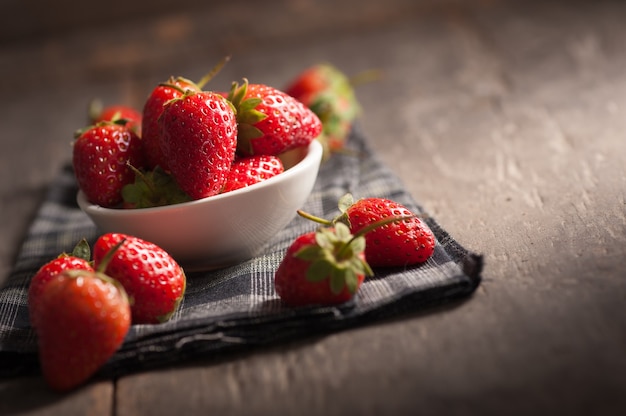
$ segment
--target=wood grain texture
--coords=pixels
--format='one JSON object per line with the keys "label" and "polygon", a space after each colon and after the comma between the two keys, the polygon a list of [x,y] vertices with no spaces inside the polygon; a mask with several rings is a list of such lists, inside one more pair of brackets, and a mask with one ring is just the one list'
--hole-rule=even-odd
{"label": "wood grain texture", "polygon": [[[471,300],[388,322],[218,360],[211,359],[124,377],[115,384],[98,384],[74,394],[67,408],[94,409],[92,399],[115,406],[115,415],[152,414],[353,414],[524,415],[617,415],[626,412],[626,282],[626,50],[622,44],[626,33],[626,4],[619,1],[460,1],[320,2],[284,0],[266,9],[242,8],[248,1],[225,2],[137,20],[123,19],[110,30],[101,26],[74,32],[68,29],[47,37],[35,33],[20,42],[4,43],[0,49],[1,141],[0,190],[3,230],[8,230],[0,240],[0,272],[6,277],[20,240],[50,178],[68,158],[70,135],[84,120],[84,108],[91,97],[140,105],[153,84],[174,73],[197,79],[225,53],[234,57],[214,81],[219,86],[243,77],[279,86],[305,66],[330,60],[351,75],[368,68],[382,69],[385,78],[357,90],[364,109],[361,125],[382,159],[400,176],[411,193],[463,245],[486,256],[484,282]],[[10,397],[6,409],[20,409],[19,392],[30,391],[38,397],[27,410],[37,414],[57,414],[59,404],[49,403],[42,383],[28,379],[0,384],[0,394]],[[26,80],[19,95],[11,94],[18,73]],[[247,25],[255,17],[265,17],[266,25]]]}
{"label": "wood grain texture", "polygon": [[48,416],[56,415],[71,416],[96,415],[109,415],[113,414],[114,383],[107,381],[93,382],[69,393],[59,394],[49,390],[42,378],[38,377],[29,377],[11,381],[0,380],[0,415],[25,415]]}

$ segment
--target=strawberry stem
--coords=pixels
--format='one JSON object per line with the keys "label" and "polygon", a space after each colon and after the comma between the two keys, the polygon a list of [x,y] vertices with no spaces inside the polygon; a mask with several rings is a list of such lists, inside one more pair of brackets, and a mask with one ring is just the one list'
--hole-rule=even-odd
{"label": "strawberry stem", "polygon": [[414,218],[417,218],[417,215],[409,215],[405,216],[390,216],[369,224],[361,229],[356,233],[354,234],[354,238],[365,235],[369,232],[388,224],[402,221]]}
{"label": "strawberry stem", "polygon": [[111,248],[103,257],[100,263],[97,268],[96,272],[102,273],[104,274],[108,265],[112,259],[115,253],[126,241],[126,239],[124,238]]}
{"label": "strawberry stem", "polygon": [[182,94],[185,94],[185,90],[179,86],[173,83],[167,82],[163,82],[158,84],[159,86],[164,87],[172,88],[172,89],[176,90]]}
{"label": "strawberry stem", "polygon": [[297,210],[298,215],[299,215],[304,218],[315,222],[323,225],[330,226],[334,223],[333,222],[313,215],[304,211],[300,210]]}
{"label": "strawberry stem", "polygon": [[88,108],[88,112],[89,122],[92,123],[97,119],[99,118],[103,110],[104,106],[101,100],[97,99],[94,99],[89,103]]}
{"label": "strawberry stem", "polygon": [[354,233],[352,237],[340,251],[339,254],[343,254],[343,253],[354,240],[365,235],[367,233],[391,223],[398,222],[418,217],[415,215],[408,216],[397,216],[387,217],[377,221],[369,224],[361,229],[356,233]]}
{"label": "strawberry stem", "polygon": [[199,89],[203,89],[204,86],[215,76],[219,73],[226,63],[230,60],[230,56],[228,55],[223,58],[213,67],[209,73],[208,73],[197,83],[196,84]]}
{"label": "strawberry stem", "polygon": [[127,166],[134,172],[136,176],[142,180],[150,190],[150,191],[155,192],[157,191],[155,187],[153,182],[147,178],[145,174],[140,170],[130,163],[130,161],[127,161]]}
{"label": "strawberry stem", "polygon": [[365,70],[356,74],[356,75],[352,76],[348,78],[349,84],[353,87],[357,87],[361,85],[369,83],[380,80],[383,76],[383,71],[376,69],[368,69],[370,70]]}
{"label": "strawberry stem", "polygon": [[[393,216],[387,217],[367,225],[352,235],[350,239],[340,246],[339,250],[336,253],[336,258],[342,259],[348,257],[349,257],[349,253],[347,253],[352,243],[356,240],[363,237],[367,233],[384,226],[388,224],[402,221],[418,217],[415,215],[411,215],[407,216]],[[312,219],[317,218],[309,214],[305,213],[303,214],[309,215],[306,218]],[[319,219],[326,222],[328,220]]]}

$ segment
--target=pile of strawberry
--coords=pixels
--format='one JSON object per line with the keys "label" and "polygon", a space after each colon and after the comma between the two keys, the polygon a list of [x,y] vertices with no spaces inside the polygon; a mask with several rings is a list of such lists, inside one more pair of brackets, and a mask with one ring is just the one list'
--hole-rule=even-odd
{"label": "pile of strawberry", "polygon": [[[75,388],[90,378],[121,346],[131,324],[158,324],[169,320],[181,303],[186,289],[186,277],[184,271],[168,253],[154,244],[132,236],[116,233],[108,233],[99,237],[93,246],[93,260],[89,245],[84,241],[79,243],[71,254],[64,253],[43,265],[32,278],[28,293],[29,317],[38,338],[39,358],[44,378],[54,390],[65,391]],[[287,306],[331,305],[346,302],[355,295],[366,277],[374,274],[373,269],[398,266],[405,267],[426,262],[432,255],[436,244],[434,235],[425,223],[403,205],[385,198],[364,198],[355,202],[348,193],[338,202],[342,214],[331,220],[325,220],[301,211],[297,212],[303,217],[323,224],[318,230],[298,236],[287,250],[274,276],[275,292]]]}
{"label": "pile of strawberry", "polygon": [[347,194],[339,200],[340,215],[332,220],[326,220],[302,211],[297,212],[303,217],[322,224],[318,230],[301,235],[292,242],[274,276],[275,290],[284,303],[291,306],[332,305],[346,302],[354,297],[366,277],[375,275],[373,269],[393,267],[406,267],[424,263],[433,255],[436,243],[432,230],[415,214],[403,205],[389,199],[372,197],[354,201],[351,194]]}
{"label": "pile of strawberry", "polygon": [[116,352],[123,342],[131,324],[157,324],[168,320],[174,314],[183,298],[186,287],[186,277],[184,271],[170,255],[158,246],[135,237],[116,233],[108,233],[99,237],[93,247],[93,260],[91,256],[91,249],[86,241],[79,242],[71,254],[64,253],[43,265],[32,278],[28,292],[29,318],[38,338],[39,358],[44,378],[52,388],[58,391],[70,390],[88,379]]}
{"label": "pile of strawberry", "polygon": [[279,156],[289,150],[307,145],[322,133],[322,123],[316,114],[299,100],[273,87],[263,84],[233,83],[229,92],[206,91],[202,88],[223,64],[222,62],[198,84],[181,77],[173,77],[155,87],[149,95],[141,112],[122,105],[108,107],[92,116],[93,124],[77,133],[73,148],[73,165],[78,184],[90,202],[106,207],[140,208],[165,205],[208,197],[251,185],[285,171]]}
{"label": "pile of strawberry", "polygon": [[[201,88],[219,69],[221,63],[198,84],[183,78],[171,78],[153,89],[141,112],[122,105],[111,106],[92,113],[92,125],[79,132],[73,148],[73,165],[79,186],[91,202],[106,207],[138,208],[165,205],[207,197],[241,188],[281,173],[284,169],[278,156],[291,149],[309,144],[314,139],[322,140],[328,152],[339,151],[344,145],[358,106],[346,78],[334,68],[327,66],[311,67],[289,85],[290,95],[267,85],[233,83],[229,92],[206,91]],[[71,254],[63,254],[42,266],[31,280],[28,295],[30,321],[37,334],[40,363],[44,377],[52,388],[59,391],[69,390],[88,380],[121,346],[132,324],[159,324],[171,318],[182,301],[186,286],[185,272],[170,255],[155,244],[130,235],[107,233],[97,238],[92,250],[86,242],[79,243]],[[365,278],[381,267],[406,267],[426,262],[434,253],[435,237],[426,224],[402,204],[383,198],[366,198],[355,201],[349,193],[339,201],[340,215],[330,221],[299,211],[300,216],[322,224],[317,231],[301,235],[292,242],[274,275],[275,291],[287,306],[326,305],[346,302],[356,294]]]}

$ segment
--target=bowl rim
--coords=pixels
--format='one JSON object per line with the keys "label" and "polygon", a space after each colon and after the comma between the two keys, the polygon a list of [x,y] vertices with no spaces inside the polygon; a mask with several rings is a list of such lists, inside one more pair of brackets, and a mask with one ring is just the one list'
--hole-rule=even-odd
{"label": "bowl rim", "polygon": [[196,200],[163,206],[142,208],[125,209],[121,208],[106,208],[88,201],[84,192],[79,189],[76,198],[79,207],[86,212],[111,215],[140,215],[148,213],[154,213],[162,211],[171,211],[173,208],[178,209],[210,203],[238,195],[249,193],[257,190],[286,180],[312,165],[321,164],[323,149],[322,145],[316,138],[307,146],[302,146],[307,149],[304,157],[298,162],[283,172],[277,175],[260,182],[228,192],[211,196]]}

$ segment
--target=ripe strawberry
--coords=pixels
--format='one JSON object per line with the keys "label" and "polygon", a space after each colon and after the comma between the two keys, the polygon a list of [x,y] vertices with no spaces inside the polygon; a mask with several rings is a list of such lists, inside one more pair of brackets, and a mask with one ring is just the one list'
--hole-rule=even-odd
{"label": "ripe strawberry", "polygon": [[36,330],[38,338],[39,358],[44,378],[52,389],[59,391],[66,391],[78,386],[91,377],[117,350],[122,343],[129,329],[131,320],[129,301],[121,285],[100,273],[84,270],[65,270],[52,278],[47,284],[39,299],[40,318]]}
{"label": "ripe strawberry", "polygon": [[77,133],[77,137],[73,146],[73,166],[79,186],[83,191],[90,202],[106,207],[114,207],[122,201],[121,190],[123,186],[134,181],[135,175],[129,164],[137,168],[143,167],[144,161],[140,138],[128,127],[112,122],[101,122]]}
{"label": "ripe strawberry", "polygon": [[173,99],[181,97],[185,91],[199,92],[221,69],[229,61],[230,57],[226,56],[207,73],[201,80],[196,83],[185,78],[181,77],[170,77],[167,81],[156,86],[149,95],[144,105],[142,123],[142,136],[147,162],[147,167],[151,170],[159,166],[165,171],[169,171],[168,158],[163,155],[163,151],[161,147],[161,130],[158,120],[162,113],[166,103]]}
{"label": "ripe strawberry", "polygon": [[29,317],[32,327],[36,328],[40,319],[41,314],[40,309],[40,298],[47,284],[57,275],[66,270],[81,270],[94,271],[90,263],[90,255],[88,243],[83,239],[74,249],[71,254],[63,253],[59,256],[43,265],[32,278],[28,290],[28,301]]}
{"label": "ripe strawberry", "polygon": [[352,233],[357,233],[373,224],[386,218],[411,216],[412,217],[402,221],[396,221],[376,228],[365,233],[366,246],[365,253],[369,263],[373,267],[404,266],[422,263],[428,260],[433,254],[436,242],[435,238],[430,228],[406,207],[394,201],[383,198],[365,198],[354,202],[351,194],[347,194],[339,200],[339,207],[342,214],[332,221],[324,220],[299,211],[302,216],[324,224],[333,224],[342,222],[349,226]]}
{"label": "ripe strawberry", "polygon": [[249,84],[245,79],[243,85],[233,84],[228,97],[237,110],[238,134],[238,150],[245,155],[265,154],[277,155],[295,147],[306,146],[321,133],[322,127],[320,120],[313,112],[296,99],[272,87],[261,84]]}
{"label": "ripe strawberry", "polygon": [[142,113],[130,106],[119,104],[112,105],[105,107],[102,104],[99,100],[95,100],[90,103],[89,110],[89,120],[90,124],[96,124],[102,121],[109,121],[126,120],[126,126],[133,130],[139,136],[141,136]]}
{"label": "ripe strawberry", "polygon": [[352,81],[342,72],[337,68],[329,64],[319,64],[308,68],[295,77],[284,91],[297,99],[314,112],[322,122],[323,130],[319,138],[325,149],[325,156],[329,157],[332,153],[343,149],[349,133],[356,118],[360,112],[360,106],[355,95]]}
{"label": "ripe strawberry", "polygon": [[163,111],[164,105],[172,99],[181,97],[186,90],[195,91],[200,91],[201,88],[193,82],[181,77],[176,78],[170,77],[168,81],[159,85],[154,88],[144,104],[142,122],[142,136],[144,151],[146,159],[146,165],[149,169],[153,169],[158,166],[167,171],[169,169],[168,164],[168,160],[163,154],[160,143],[160,128],[158,120]]}
{"label": "ripe strawberry", "polygon": [[166,251],[154,244],[136,237],[115,233],[101,235],[93,246],[95,267],[99,267],[106,255],[112,248],[121,243],[120,247],[113,254],[104,271],[110,277],[120,282],[132,300],[132,322],[138,324],[152,324],[167,321],[173,314],[183,298],[186,286],[186,277],[184,271],[178,264]]}
{"label": "ripe strawberry", "polygon": [[159,120],[162,131],[161,144],[164,156],[168,159],[169,170],[181,189],[193,199],[199,199],[217,194],[222,190],[235,156],[237,141],[237,125],[234,110],[228,101],[220,95],[212,92],[187,92],[181,98],[170,101],[166,106]]}
{"label": "ripe strawberry", "polygon": [[366,275],[372,274],[364,253],[365,243],[363,236],[352,235],[343,223],[337,223],[335,228],[321,228],[317,231],[304,234],[295,239],[288,249],[275,274],[274,280],[276,292],[285,304],[292,306],[319,305],[329,305],[343,303],[352,298],[359,288]]}
{"label": "ripe strawberry", "polygon": [[270,155],[255,155],[253,156],[243,157],[235,159],[232,165],[225,184],[222,193],[245,187],[260,182],[284,172],[284,168],[282,162],[278,157]]}

